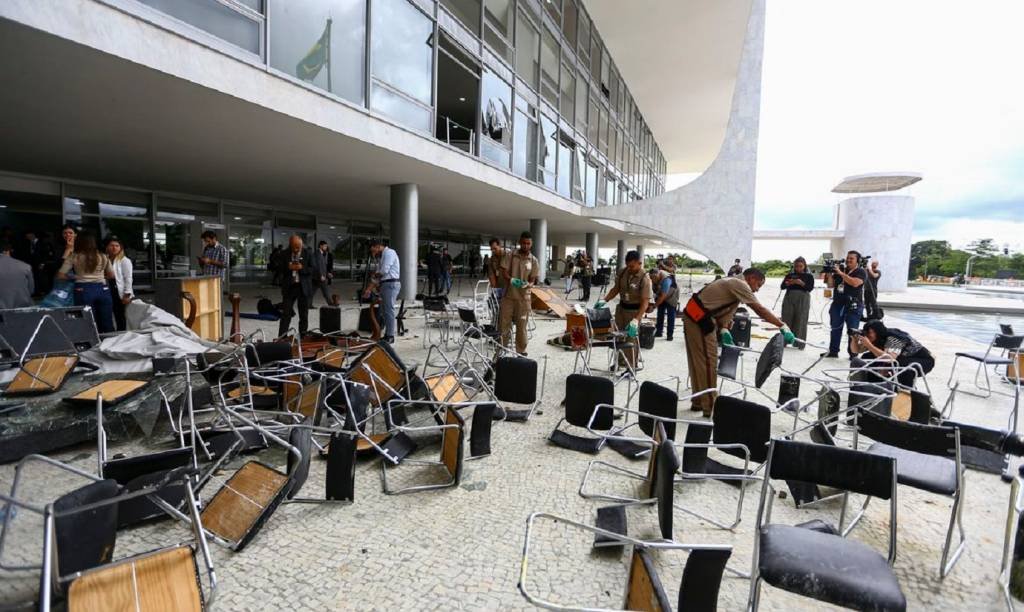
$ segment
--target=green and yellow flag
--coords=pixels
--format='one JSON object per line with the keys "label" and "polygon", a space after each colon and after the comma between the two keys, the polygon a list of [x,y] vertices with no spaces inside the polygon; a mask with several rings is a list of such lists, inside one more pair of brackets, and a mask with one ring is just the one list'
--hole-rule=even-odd
{"label": "green and yellow flag", "polygon": [[298,78],[307,81],[312,81],[317,76],[324,66],[330,64],[330,44],[331,20],[328,19],[324,30],[321,36],[304,57],[300,61],[296,67],[296,74]]}

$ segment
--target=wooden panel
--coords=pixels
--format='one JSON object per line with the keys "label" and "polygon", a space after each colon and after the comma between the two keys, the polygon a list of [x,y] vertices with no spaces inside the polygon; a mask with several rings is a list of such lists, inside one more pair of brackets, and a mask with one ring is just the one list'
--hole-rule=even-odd
{"label": "wooden panel", "polygon": [[[196,277],[180,279],[180,291],[191,293],[197,302],[197,311],[196,318],[191,328],[200,337],[209,340],[218,341],[222,338],[223,310],[221,290],[221,281],[219,277]],[[189,305],[185,300],[181,300],[181,309],[183,316],[189,312]]]}
{"label": "wooden panel", "polygon": [[[300,414],[308,418],[312,418],[315,414],[319,397],[321,382],[318,380],[310,384],[301,387],[297,384],[293,384],[287,383],[283,385],[283,389],[285,405],[289,411]],[[292,376],[288,379],[299,383],[299,376]]]}
{"label": "wooden panel", "polygon": [[[278,394],[275,390],[268,386],[262,385],[257,385],[252,387],[252,395],[267,396],[272,396]],[[244,385],[230,390],[227,394],[227,397],[234,399],[239,398],[247,394],[248,388]]]}
{"label": "wooden panel", "polygon": [[7,395],[42,393],[52,392],[60,388],[78,362],[78,355],[60,355],[29,359],[17,373],[5,391]]}
{"label": "wooden panel", "polygon": [[170,611],[189,612],[202,610],[202,605],[194,557],[190,548],[185,545],[134,560],[118,564],[89,573],[73,582],[69,588],[68,606],[69,612],[155,612]]}
{"label": "wooden panel", "polygon": [[435,401],[456,403],[470,401],[464,389],[461,385],[458,377],[454,374],[449,373],[427,377],[424,381],[430,391],[432,396]]}
{"label": "wooden panel", "polygon": [[346,358],[346,351],[338,348],[321,348],[315,355],[315,359],[325,365],[334,368],[341,369],[344,367]]}
{"label": "wooden panel", "polygon": [[671,612],[662,609],[655,588],[654,583],[643,560],[639,551],[634,551],[630,568],[625,609],[643,612]]}
{"label": "wooden panel", "polygon": [[201,520],[207,530],[230,542],[238,542],[255,523],[263,511],[287,481],[287,476],[259,463],[250,461],[241,467],[218,492],[203,511]]}
{"label": "wooden panel", "polygon": [[[1024,373],[1024,352],[1016,353],[1016,363],[1007,364],[1007,378],[1015,382],[1021,374],[1019,373]],[[1014,356],[1011,352],[1011,358]]]}
{"label": "wooden panel", "polygon": [[[376,395],[370,397],[374,405],[378,405],[378,395],[381,403],[385,403],[394,394],[389,388],[398,390],[404,386],[405,376],[401,369],[381,347],[374,346],[363,357],[359,367],[354,370],[350,376],[350,380],[369,386],[376,390]],[[388,387],[384,386],[367,372],[367,369],[371,371],[381,380],[387,383]]]}
{"label": "wooden panel", "polygon": [[102,394],[104,401],[114,403],[136,392],[148,384],[147,381],[118,379],[120,380],[108,380],[84,390],[67,399],[78,402],[87,402],[94,403],[98,395]]}
{"label": "wooden panel", "polygon": [[905,391],[899,391],[893,399],[891,409],[891,416],[898,420],[905,421],[909,420],[911,413],[912,400],[910,392]]}
{"label": "wooden panel", "polygon": [[[376,450],[364,438],[358,437],[356,441],[356,451],[360,453],[365,451]],[[375,434],[369,434],[368,437],[375,443],[379,445],[384,443],[390,435],[389,433],[379,433]]]}
{"label": "wooden panel", "polygon": [[442,437],[441,460],[453,478],[455,477],[459,458],[461,451],[459,442],[462,432],[462,425],[455,410],[450,408],[446,410],[445,425],[455,425],[458,427],[445,429]]}
{"label": "wooden panel", "polygon": [[564,318],[573,311],[572,307],[559,295],[552,289],[536,287],[531,290],[531,306],[533,310],[550,311],[559,317]]}

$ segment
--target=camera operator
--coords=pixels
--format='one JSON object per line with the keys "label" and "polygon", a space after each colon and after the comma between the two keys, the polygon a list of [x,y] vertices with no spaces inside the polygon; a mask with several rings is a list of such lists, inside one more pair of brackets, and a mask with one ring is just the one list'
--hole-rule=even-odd
{"label": "camera operator", "polygon": [[884,315],[877,303],[878,288],[878,281],[881,275],[877,260],[872,260],[865,269],[867,275],[864,295],[865,313],[864,317],[866,321],[881,320]]}
{"label": "camera operator", "polygon": [[[828,287],[834,288],[832,303],[829,310],[831,330],[829,349],[827,353],[823,353],[822,357],[837,358],[845,324],[849,332],[859,328],[864,306],[863,300],[864,286],[867,274],[860,266],[861,256],[859,252],[852,250],[847,253],[844,265],[835,265],[830,269],[825,269],[825,281]],[[848,347],[849,355],[853,357],[852,347]]]}

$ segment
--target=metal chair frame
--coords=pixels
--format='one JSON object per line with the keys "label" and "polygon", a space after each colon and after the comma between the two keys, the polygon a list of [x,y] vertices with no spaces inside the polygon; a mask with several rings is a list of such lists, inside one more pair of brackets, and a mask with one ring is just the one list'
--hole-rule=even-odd
{"label": "metal chair frame", "polygon": [[[690,544],[671,541],[646,541],[633,538],[546,512],[534,512],[527,518],[522,557],[520,565],[520,573],[517,586],[520,592],[530,604],[550,610],[586,612],[609,612],[622,608],[602,608],[586,606],[561,604],[544,599],[528,589],[529,574],[528,574],[530,549],[534,524],[540,519],[546,519],[573,527],[592,534],[613,540],[622,546],[630,545],[637,549],[648,550],[677,550],[691,552],[702,550],[715,551],[731,551],[733,547],[726,545],[710,545]],[[623,608],[626,604],[625,600],[629,588],[628,581],[623,596]]]}
{"label": "metal chair frame", "polygon": [[[1019,373],[1015,381],[1011,381],[1006,375],[1000,375],[996,370],[999,365],[1006,365],[1003,361],[1015,362],[1024,350],[1024,336],[1019,335],[1013,336],[1000,333],[995,335],[987,347],[981,360],[958,354],[954,356],[954,360],[947,383],[947,388],[952,389],[953,381],[956,374],[956,368],[961,357],[974,361],[978,363],[973,380],[973,385],[979,392],[961,390],[961,392],[978,397],[987,398],[995,394],[1007,396],[1013,396],[1010,393],[993,388],[988,367],[992,367],[994,377],[1010,384],[1019,389],[1022,377]],[[997,358],[1003,360],[997,363],[988,363],[994,349],[1001,352]],[[984,387],[979,380],[984,372]]]}
{"label": "metal chair frame", "polygon": [[[777,495],[771,479],[771,465],[778,440],[773,440],[766,460],[760,499],[754,526],[754,542],[749,596],[747,609],[754,612],[758,609],[761,589],[761,580],[759,568],[760,542],[761,528],[770,522],[774,500]],[[890,568],[895,561],[897,549],[897,475],[895,461],[893,464],[891,481],[889,547],[887,560]],[[837,529],[842,537],[846,537],[858,523],[871,498],[867,497],[864,506],[852,522],[844,530],[844,523],[849,495],[849,491],[845,490]]]}

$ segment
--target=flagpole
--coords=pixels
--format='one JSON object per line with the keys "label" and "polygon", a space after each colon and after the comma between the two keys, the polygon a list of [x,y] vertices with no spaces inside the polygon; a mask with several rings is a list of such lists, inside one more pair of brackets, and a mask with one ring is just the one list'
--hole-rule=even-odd
{"label": "flagpole", "polygon": [[326,54],[327,78],[327,86],[328,92],[333,93],[332,88],[331,67],[331,36],[332,18],[327,18],[327,43]]}

